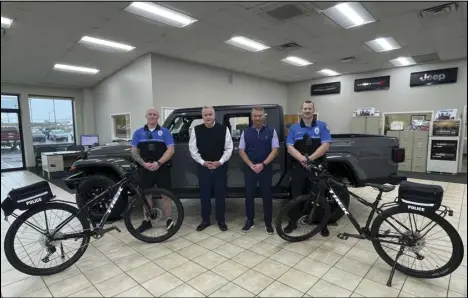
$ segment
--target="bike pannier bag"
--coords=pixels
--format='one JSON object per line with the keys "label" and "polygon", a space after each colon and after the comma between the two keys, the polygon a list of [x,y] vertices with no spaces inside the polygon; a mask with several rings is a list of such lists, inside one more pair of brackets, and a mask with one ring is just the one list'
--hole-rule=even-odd
{"label": "bike pannier bag", "polygon": [[49,183],[46,181],[41,181],[28,186],[23,187],[11,190],[8,195],[12,202],[15,208],[19,210],[27,210],[37,206],[43,205],[49,201],[54,198]]}
{"label": "bike pannier bag", "polygon": [[427,213],[432,213],[438,210],[441,205],[444,191],[442,187],[438,185],[429,185],[405,181],[400,184],[398,196],[398,203],[406,209],[409,210],[419,211]]}

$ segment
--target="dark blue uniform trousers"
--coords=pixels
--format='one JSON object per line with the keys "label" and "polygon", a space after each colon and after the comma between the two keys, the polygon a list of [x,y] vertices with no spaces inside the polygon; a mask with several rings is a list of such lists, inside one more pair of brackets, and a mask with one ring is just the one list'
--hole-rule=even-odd
{"label": "dark blue uniform trousers", "polygon": [[265,224],[272,224],[272,201],[273,197],[272,192],[272,166],[267,166],[258,174],[248,167],[245,168],[244,172],[244,176],[246,188],[245,208],[246,214],[248,220],[253,222],[255,215],[254,205],[254,201],[256,194],[257,185],[259,185],[263,199],[263,203],[264,217]]}
{"label": "dark blue uniform trousers", "polygon": [[208,223],[210,222],[211,208],[211,199],[213,194],[216,201],[216,218],[218,222],[225,222],[225,202],[227,186],[227,171],[228,167],[226,162],[214,171],[200,165],[198,170],[199,174],[198,177],[199,179],[200,195],[202,211],[202,218],[203,222]]}

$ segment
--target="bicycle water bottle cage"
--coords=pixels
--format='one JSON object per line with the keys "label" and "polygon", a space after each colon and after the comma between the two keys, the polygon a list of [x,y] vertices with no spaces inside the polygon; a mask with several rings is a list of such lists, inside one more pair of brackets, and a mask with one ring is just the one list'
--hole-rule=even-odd
{"label": "bicycle water bottle cage", "polygon": [[442,187],[438,185],[430,185],[411,182],[403,181],[400,185],[398,193],[398,197],[397,201],[400,206],[405,209],[409,211],[413,211],[420,212],[428,214],[435,213],[440,207],[442,202],[443,196],[444,191]]}
{"label": "bicycle water bottle cage", "polygon": [[46,181],[41,181],[27,186],[11,190],[8,194],[7,198],[2,202],[1,207],[6,216],[12,214],[16,210],[26,210],[34,208],[45,204],[54,198],[49,183]]}

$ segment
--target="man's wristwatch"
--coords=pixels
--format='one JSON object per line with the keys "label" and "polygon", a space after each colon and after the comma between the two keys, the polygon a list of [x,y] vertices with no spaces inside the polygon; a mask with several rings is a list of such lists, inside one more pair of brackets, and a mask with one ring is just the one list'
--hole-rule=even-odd
{"label": "man's wristwatch", "polygon": [[264,162],[260,163],[264,166],[262,167],[266,167],[266,164]]}
{"label": "man's wristwatch", "polygon": [[162,164],[160,161],[156,161],[156,163],[158,164],[159,168]]}

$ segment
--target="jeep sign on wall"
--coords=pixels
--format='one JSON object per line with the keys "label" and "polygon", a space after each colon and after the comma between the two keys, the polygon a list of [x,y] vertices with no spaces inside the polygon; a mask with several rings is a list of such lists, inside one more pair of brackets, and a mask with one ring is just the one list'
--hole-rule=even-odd
{"label": "jeep sign on wall", "polygon": [[376,77],[360,79],[356,79],[354,83],[354,91],[356,92],[365,91],[380,90],[384,90],[389,89],[390,85],[390,76],[382,76],[380,77]]}
{"label": "jeep sign on wall", "polygon": [[332,83],[317,84],[311,85],[311,96],[318,95],[338,94],[340,93],[341,89],[341,82],[330,82]]}
{"label": "jeep sign on wall", "polygon": [[454,67],[456,68],[451,68],[435,70],[419,72],[415,73],[411,73],[410,82],[410,87],[419,86],[424,86],[440,84],[454,83],[457,81],[458,67]]}

